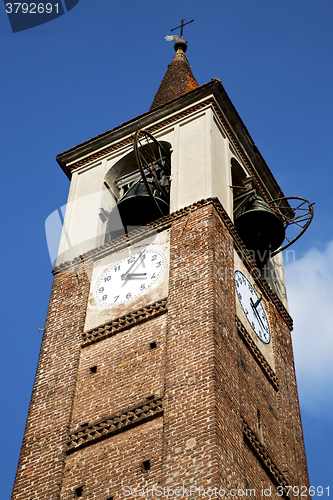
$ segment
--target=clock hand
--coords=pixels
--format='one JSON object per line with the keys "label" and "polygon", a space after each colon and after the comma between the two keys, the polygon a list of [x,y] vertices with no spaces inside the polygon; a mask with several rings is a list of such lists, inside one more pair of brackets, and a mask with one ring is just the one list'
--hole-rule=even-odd
{"label": "clock hand", "polygon": [[260,302],[261,302],[262,298],[261,296],[254,304],[252,297],[250,297],[250,303],[253,309],[256,309]]}
{"label": "clock hand", "polygon": [[[253,303],[253,307],[256,308],[258,307],[256,306],[258,306],[262,299],[262,297],[260,297],[254,305]],[[251,299],[252,301],[252,298]]]}
{"label": "clock hand", "polygon": [[[265,331],[265,327],[263,323],[257,310],[255,308],[254,311],[260,323],[263,330]],[[266,336],[265,337],[266,339]]]}
{"label": "clock hand", "polygon": [[265,328],[258,312],[257,309],[256,309],[262,299],[262,297],[256,301],[256,303],[253,302],[252,297],[250,297],[250,302],[251,306],[253,309],[255,313],[263,328]]}
{"label": "clock hand", "polygon": [[[146,273],[128,273],[126,277],[127,279],[131,279],[137,277],[144,277],[148,274]],[[124,277],[123,279],[125,279]]]}
{"label": "clock hand", "polygon": [[140,259],[144,252],[144,250],[142,250],[137,258],[130,267],[125,274],[121,275],[121,278],[122,280],[126,279],[126,278],[130,271],[134,266],[139,259]]}

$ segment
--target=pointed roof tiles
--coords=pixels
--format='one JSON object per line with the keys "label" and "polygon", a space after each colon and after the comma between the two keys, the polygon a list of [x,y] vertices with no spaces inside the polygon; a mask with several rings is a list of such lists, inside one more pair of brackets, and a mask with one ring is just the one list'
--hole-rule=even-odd
{"label": "pointed roof tiles", "polygon": [[151,111],[195,89],[199,86],[192,72],[191,68],[185,55],[186,47],[186,43],[182,40],[180,41],[184,43],[176,42],[175,46],[176,53],[163,79],[151,105],[150,110]]}

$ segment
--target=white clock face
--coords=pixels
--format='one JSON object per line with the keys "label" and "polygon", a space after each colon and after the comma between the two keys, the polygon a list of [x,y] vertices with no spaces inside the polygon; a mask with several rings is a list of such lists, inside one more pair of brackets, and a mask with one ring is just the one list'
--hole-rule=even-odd
{"label": "white clock face", "polygon": [[95,289],[95,300],[101,304],[111,306],[120,304],[126,302],[139,295],[144,293],[158,278],[161,274],[165,266],[165,258],[162,252],[155,250],[142,250],[142,251],[126,257],[115,264],[107,271],[99,281]]}
{"label": "white clock face", "polygon": [[237,270],[235,273],[235,283],[237,295],[243,310],[252,328],[260,340],[265,344],[269,344],[270,340],[270,330],[268,320],[262,304],[262,297],[259,298],[253,287],[249,281],[242,272]]}

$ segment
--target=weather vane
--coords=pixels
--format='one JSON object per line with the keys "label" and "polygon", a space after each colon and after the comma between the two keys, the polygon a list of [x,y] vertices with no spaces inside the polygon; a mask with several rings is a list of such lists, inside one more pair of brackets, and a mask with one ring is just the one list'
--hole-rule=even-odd
{"label": "weather vane", "polygon": [[178,40],[183,39],[183,30],[184,26],[193,22],[195,20],[193,19],[186,23],[184,23],[185,19],[182,19],[180,26],[177,27],[170,30],[171,31],[175,31],[175,30],[180,28],[181,30],[180,35],[168,35],[164,38],[168,41]]}

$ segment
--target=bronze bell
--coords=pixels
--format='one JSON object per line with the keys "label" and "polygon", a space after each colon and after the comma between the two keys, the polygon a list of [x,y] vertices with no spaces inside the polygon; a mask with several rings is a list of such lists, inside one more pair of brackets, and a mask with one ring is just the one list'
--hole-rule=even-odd
{"label": "bronze bell", "polygon": [[156,190],[153,183],[149,182],[149,186],[154,196],[155,200],[152,197],[148,192],[143,182],[142,181],[133,185],[118,201],[117,205],[122,222],[125,227],[132,226],[139,226],[144,225],[168,214],[169,212],[169,204]]}
{"label": "bronze bell", "polygon": [[269,205],[269,204],[260,197],[256,196],[252,196],[248,201],[245,201],[235,213],[235,225],[238,232],[244,243],[249,250],[256,263],[259,268],[263,267],[269,258],[270,254],[281,246],[285,237],[285,229],[282,221]]}

